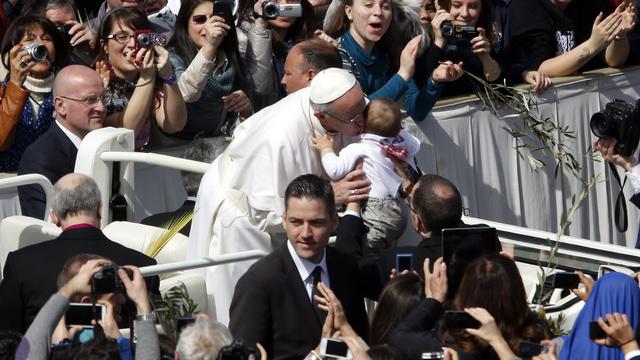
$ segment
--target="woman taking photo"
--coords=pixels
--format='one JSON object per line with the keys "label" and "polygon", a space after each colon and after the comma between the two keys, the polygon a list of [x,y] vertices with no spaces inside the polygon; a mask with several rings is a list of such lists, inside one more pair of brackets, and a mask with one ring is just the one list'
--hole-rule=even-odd
{"label": "woman taking photo", "polygon": [[[338,46],[343,62],[343,67],[353,73],[368,98],[386,97],[396,101],[406,92],[405,101],[405,108],[411,117],[417,121],[423,120],[437,100],[440,90],[439,81],[450,81],[461,76],[460,64],[445,64],[428,74],[429,78],[422,81],[423,85],[420,89],[413,79],[416,57],[419,51],[421,38],[417,35],[405,45],[398,60],[393,57],[395,52],[383,47],[382,43],[391,43],[384,36],[396,32],[392,27],[393,8],[391,0],[345,0],[342,5],[327,15],[325,30],[326,34],[334,38],[340,37]],[[393,69],[388,65],[400,62],[398,69]]]}
{"label": "woman taking photo", "polygon": [[[9,70],[7,78],[3,81],[0,97],[0,172],[16,172],[23,152],[30,144],[47,131],[53,120],[53,107],[52,89],[54,73],[67,64],[68,47],[52,22],[43,17],[31,15],[14,19],[3,39],[0,51],[4,67]],[[33,46],[43,46],[38,52]]]}
{"label": "woman taking photo", "polygon": [[239,59],[236,35],[232,28],[233,24],[226,24],[225,19],[214,15],[214,2],[207,0],[184,0],[176,21],[176,31],[170,47],[170,58],[178,78],[178,85],[186,103],[187,111],[187,121],[184,129],[172,136],[187,140],[193,139],[196,134],[207,137],[229,134],[238,114],[245,119],[253,113],[251,103],[244,91],[244,79]]}
{"label": "woman taking photo", "polygon": [[[138,9],[119,8],[111,11],[106,15],[100,28],[100,50],[99,59],[112,68],[108,76],[107,95],[107,116],[104,126],[123,127],[134,130],[136,137],[135,148],[140,149],[149,144],[152,127],[156,126],[164,133],[172,134],[182,130],[186,121],[186,107],[176,83],[177,79],[171,66],[168,50],[158,44],[153,44],[147,47],[137,45],[136,30],[148,30],[150,26],[148,18]],[[99,69],[104,70],[104,66],[98,65]]]}
{"label": "woman taking photo", "polygon": [[[241,0],[239,4],[239,19],[238,32],[239,50],[243,60],[246,74],[250,78],[252,87],[250,96],[255,112],[276,102],[287,94],[280,82],[284,74],[284,65],[286,57],[290,48],[297,43],[312,37],[312,28],[314,20],[314,10],[308,0],[292,0],[285,2],[295,4],[299,4],[302,8],[302,17],[280,17],[269,20],[262,18],[262,5],[269,1],[263,0]],[[284,0],[278,0],[277,3],[285,3]]]}

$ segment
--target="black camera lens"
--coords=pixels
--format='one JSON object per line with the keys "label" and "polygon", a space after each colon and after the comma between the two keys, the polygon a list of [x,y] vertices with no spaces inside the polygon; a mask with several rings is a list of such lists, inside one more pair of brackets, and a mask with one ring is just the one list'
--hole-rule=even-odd
{"label": "black camera lens", "polygon": [[139,47],[149,47],[151,44],[151,38],[149,34],[147,33],[141,33],[137,35],[136,41]]}
{"label": "black camera lens", "polygon": [[266,19],[275,19],[278,17],[279,13],[279,7],[278,3],[274,2],[266,2],[262,4],[263,16]]}
{"label": "black camera lens", "polygon": [[46,61],[48,56],[48,52],[47,48],[43,45],[37,44],[33,44],[25,48],[25,50],[31,57],[33,61],[38,62],[42,62]]}
{"label": "black camera lens", "polygon": [[454,32],[454,28],[453,24],[449,21],[444,21],[441,25],[441,27],[442,33],[445,38],[450,38],[452,37]]}
{"label": "black camera lens", "polygon": [[594,114],[593,115],[590,122],[591,132],[597,137],[601,138],[610,137],[613,132],[611,128],[612,124],[609,121],[609,117],[602,113],[603,112],[599,112]]}

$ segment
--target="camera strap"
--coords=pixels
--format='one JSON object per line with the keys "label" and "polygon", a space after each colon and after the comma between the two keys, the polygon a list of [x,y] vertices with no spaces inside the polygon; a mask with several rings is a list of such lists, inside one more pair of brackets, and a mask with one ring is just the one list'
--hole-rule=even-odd
{"label": "camera strap", "polygon": [[623,182],[621,182],[619,177],[618,172],[614,164],[608,161],[609,168],[620,188],[620,190],[616,199],[615,210],[614,214],[615,220],[615,224],[618,231],[622,232],[626,232],[628,225],[628,218],[627,211],[626,202],[623,191],[624,186],[626,183],[627,178],[625,177]]}

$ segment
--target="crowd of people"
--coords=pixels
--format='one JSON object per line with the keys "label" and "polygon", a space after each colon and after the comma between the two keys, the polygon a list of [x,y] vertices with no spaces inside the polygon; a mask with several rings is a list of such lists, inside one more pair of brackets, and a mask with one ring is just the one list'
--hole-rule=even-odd
{"label": "crowd of people", "polygon": [[[399,0],[239,0],[181,0],[107,0],[99,5],[68,0],[4,0],[0,12],[0,74],[4,77],[0,94],[0,172],[44,175],[55,184],[51,214],[45,214],[46,195],[38,185],[19,187],[22,214],[42,219],[48,216],[63,231],[56,239],[13,251],[6,258],[0,290],[0,357],[24,359],[162,359],[237,359],[260,358],[317,360],[328,355],[327,337],[344,343],[354,359],[623,359],[640,358],[636,334],[640,317],[640,291],[634,278],[620,273],[607,274],[594,282],[581,275],[585,291],[575,290],[585,304],[568,337],[554,337],[546,323],[527,304],[524,287],[513,258],[502,252],[497,237],[490,239],[494,251],[443,257],[443,228],[475,228],[462,222],[462,197],[455,184],[438,175],[422,175],[415,158],[421,142],[402,128],[403,114],[422,122],[439,98],[473,92],[472,76],[491,83],[526,83],[538,94],[553,84],[553,78],[604,66],[618,67],[640,63],[640,30],[636,25],[638,3],[631,0],[594,0],[588,3],[556,0],[424,0],[418,10]],[[159,298],[159,277],[144,278],[138,268],[154,264],[156,260],[110,241],[99,229],[101,215],[100,190],[93,179],[73,172],[79,146],[90,131],[109,126],[130,129],[134,134],[136,152],[171,146],[186,147],[185,158],[213,163],[205,176],[183,175],[189,198],[179,210],[142,220],[153,226],[191,212],[187,259],[259,249],[270,254],[256,262],[242,262],[193,270],[205,277],[208,295],[215,301],[215,314],[201,314],[177,336],[175,343],[157,330],[153,306]],[[615,155],[615,140],[596,139],[594,148],[630,173],[640,173],[636,158]],[[68,323],[65,314],[70,304],[90,303],[94,321],[83,329]],[[421,242],[399,247],[397,241],[406,228],[419,234]],[[398,256],[410,254],[415,271],[398,271]],[[604,334],[592,342],[587,334],[595,321]],[[369,300],[378,302],[370,320],[364,306]],[[468,320],[464,326],[454,325],[453,316]],[[526,346],[541,347],[532,355],[522,351]],[[131,337],[122,336],[121,328],[130,328]]]}

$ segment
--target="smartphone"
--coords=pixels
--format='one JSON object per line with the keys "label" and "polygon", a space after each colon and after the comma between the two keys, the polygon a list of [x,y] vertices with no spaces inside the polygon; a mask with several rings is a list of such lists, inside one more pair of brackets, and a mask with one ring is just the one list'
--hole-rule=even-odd
{"label": "smartphone", "polygon": [[450,329],[460,329],[471,328],[476,329],[480,327],[480,322],[464,311],[453,311],[449,310],[445,312],[444,321],[444,327]]}
{"label": "smartphone", "polygon": [[191,316],[193,317],[177,317],[176,320],[176,333],[177,339],[180,335],[180,334],[184,328],[188,325],[193,323],[196,321],[196,317]]}
{"label": "smartphone", "polygon": [[440,351],[442,352],[428,352],[422,353],[421,358],[421,359],[425,360],[434,359],[444,359],[444,352]]}
{"label": "smartphone", "polygon": [[214,5],[214,11],[213,15],[218,16],[224,19],[225,23],[231,26],[235,25],[234,24],[234,18],[232,10],[232,6],[230,2],[223,0],[215,0]]}
{"label": "smartphone", "polygon": [[106,312],[105,306],[101,304],[95,304],[95,306],[90,303],[70,303],[70,304],[65,314],[65,321],[67,326],[81,326],[84,328],[93,328],[91,321],[95,319],[104,320]]}
{"label": "smartphone", "polygon": [[517,356],[523,359],[528,359],[543,353],[548,353],[548,347],[539,343],[531,342],[532,341],[521,340],[518,351]]}
{"label": "smartphone", "polygon": [[398,273],[401,273],[406,270],[411,271],[413,270],[412,262],[413,256],[413,254],[409,253],[400,253],[396,255],[396,268]]}
{"label": "smartphone", "polygon": [[608,338],[607,337],[607,335],[605,331],[601,328],[599,323],[597,322],[599,321],[591,321],[589,324],[589,336],[591,340],[602,339]]}
{"label": "smartphone", "polygon": [[577,289],[580,283],[580,279],[578,275],[574,273],[570,272],[560,272],[549,275],[546,279],[544,283],[544,288],[563,289]]}
{"label": "smartphone", "polygon": [[330,338],[322,338],[320,345],[320,352],[321,356],[326,356],[336,358],[341,358],[352,359],[353,356],[348,347],[347,344],[339,340]]}

